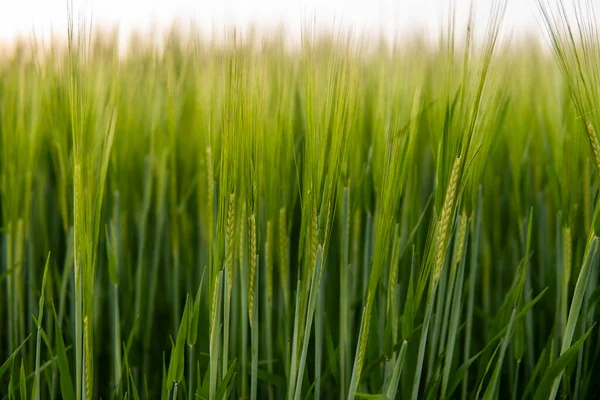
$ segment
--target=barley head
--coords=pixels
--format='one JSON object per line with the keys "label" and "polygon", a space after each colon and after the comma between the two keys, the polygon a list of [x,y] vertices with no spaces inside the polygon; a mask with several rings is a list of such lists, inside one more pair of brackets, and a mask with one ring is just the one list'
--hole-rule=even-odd
{"label": "barley head", "polygon": [[212,298],[210,310],[209,332],[212,332],[213,324],[215,323],[217,316],[216,312],[217,306],[219,284],[219,280],[220,274],[216,274],[215,276],[211,298]]}
{"label": "barley head", "polygon": [[432,282],[435,284],[439,278],[443,265],[451,227],[457,193],[461,164],[461,158],[457,157],[454,163],[451,174],[450,179],[442,209],[439,225],[438,237],[435,261],[435,265]]}
{"label": "barley head", "polygon": [[596,166],[599,173],[600,173],[600,145],[594,128],[591,122],[587,122],[587,134],[593,154]]}
{"label": "barley head", "polygon": [[248,308],[250,324],[252,325],[253,307],[254,302],[255,282],[257,270],[257,241],[256,222],[255,215],[256,214],[252,213],[249,219],[249,228],[250,242],[249,255],[250,265],[248,287],[249,285],[248,296]]}
{"label": "barley head", "polygon": [[311,259],[309,280],[312,275],[316,259],[316,255],[318,244],[318,216],[316,203],[316,199],[313,197],[312,219],[311,222]]}
{"label": "barley head", "polygon": [[227,288],[227,293],[231,293],[233,278],[233,262],[235,238],[235,192],[232,192],[229,197],[228,211],[227,218],[226,241],[227,246],[226,255]]}
{"label": "barley head", "polygon": [[461,259],[463,254],[466,235],[468,218],[465,212],[461,216],[457,234],[454,250],[454,259],[453,263],[455,264],[459,263]]}
{"label": "barley head", "polygon": [[88,316],[86,315],[83,320],[84,326],[85,365],[85,377],[86,383],[85,387],[86,397],[88,400],[92,399],[92,392],[93,388],[92,373],[93,363],[92,348],[89,329]]}

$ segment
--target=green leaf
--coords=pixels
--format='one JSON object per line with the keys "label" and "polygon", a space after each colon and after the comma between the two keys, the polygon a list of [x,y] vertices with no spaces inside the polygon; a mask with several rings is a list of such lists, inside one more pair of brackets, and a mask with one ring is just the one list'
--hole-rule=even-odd
{"label": "green leaf", "polygon": [[472,364],[483,352],[480,352],[475,355],[469,359],[458,368],[449,381],[447,393],[452,394],[456,389],[463,379]]}
{"label": "green leaf", "polygon": [[106,253],[107,253],[109,277],[112,285],[118,285],[119,282],[117,270],[117,249],[116,236],[115,229],[113,223],[108,224],[110,225],[105,226]]}
{"label": "green leaf", "polygon": [[414,295],[414,275],[415,259],[416,257],[414,247],[413,252],[407,296],[406,298],[402,320],[402,335],[405,340],[410,340],[411,336],[413,332],[414,324],[414,315],[415,315],[413,303]]}
{"label": "green leaf", "polygon": [[418,397],[425,351],[427,344],[427,339],[433,308],[435,296],[438,285],[436,282],[432,288],[431,294],[427,302],[426,310],[423,325],[423,329],[419,341],[419,345],[417,359],[417,363],[413,381],[411,399],[416,400]]}
{"label": "green leaf", "polygon": [[531,396],[536,387],[537,379],[538,375],[540,375],[548,364],[550,344],[553,338],[554,337],[550,336],[548,344],[544,348],[532,372],[527,385],[523,394],[523,398],[531,398]]}
{"label": "green leaf", "polygon": [[[567,350],[571,343],[579,316],[585,293],[588,286],[588,282],[592,267],[595,263],[598,247],[599,240],[598,237],[593,237],[590,241],[586,254],[584,264],[579,274],[576,285],[568,316],[567,325],[566,324],[561,350],[561,354],[564,354]],[[550,396],[551,400],[556,396],[560,382],[560,375],[555,378]]]}
{"label": "green leaf", "polygon": [[187,342],[188,346],[193,346],[196,344],[199,321],[201,297],[204,276],[206,271],[206,266],[204,267],[200,282],[195,299],[192,300],[193,310],[190,316],[188,335]]}
{"label": "green leaf", "polygon": [[40,371],[39,373],[40,365],[41,342],[42,332],[41,324],[43,319],[44,309],[45,295],[46,281],[48,270],[50,258],[50,253],[49,253],[45,264],[43,276],[42,281],[41,291],[41,295],[39,301],[39,310],[38,317],[36,321],[37,329],[36,354],[35,365],[35,379],[33,391],[34,397],[36,400],[40,400]]}
{"label": "green leaf", "polygon": [[478,386],[477,393],[475,398],[478,399],[480,398],[480,393],[483,387],[484,380],[488,373],[491,367],[496,355],[502,346],[502,343],[499,343],[496,347],[486,366],[484,373]]}
{"label": "green leaf", "polygon": [[406,353],[408,341],[404,340],[400,351],[397,358],[389,384],[385,392],[385,397],[388,399],[394,399],[396,395],[398,388],[400,377],[404,363],[404,360]]}
{"label": "green leaf", "polygon": [[53,309],[55,324],[56,346],[56,350],[58,357],[58,366],[60,382],[61,393],[63,400],[74,400],[75,396],[69,366],[69,361],[67,356],[61,328],[55,310],[54,305],[52,305]]}
{"label": "green leaf", "polygon": [[25,339],[13,352],[5,362],[0,367],[0,380],[6,372],[12,365],[13,361],[17,355],[31,337],[33,335],[29,334]]}
{"label": "green leaf", "polygon": [[20,384],[19,382],[21,400],[27,400],[27,390],[26,381],[23,357],[21,360],[20,371],[20,375],[19,373],[20,379]]}
{"label": "green leaf", "polygon": [[179,383],[183,380],[184,370],[184,363],[185,359],[184,357],[185,343],[187,336],[189,305],[189,294],[186,298],[186,303],[178,330],[177,337],[174,348],[173,348],[169,365],[168,376],[169,382]]}
{"label": "green leaf", "polygon": [[200,375],[200,371],[199,364],[197,369],[198,373],[198,382],[201,382],[202,384],[197,386],[196,393],[196,397],[202,398],[203,399],[207,399],[209,398],[210,384],[210,371],[207,371],[204,376],[204,379],[202,380]]}
{"label": "green leaf", "polygon": [[168,395],[169,389],[171,385],[171,381],[169,381],[169,377],[166,368],[165,355],[163,351],[162,364],[162,385],[161,396],[161,400],[168,400]]}
{"label": "green leaf", "polygon": [[133,395],[133,399],[136,400],[140,400],[139,396],[132,373],[131,374],[131,369],[128,369],[128,375],[131,385],[131,390]]}
{"label": "green leaf", "polygon": [[534,396],[534,400],[538,400],[547,399],[553,386],[553,382],[561,375],[566,367],[577,355],[581,347],[596,325],[594,324],[589,330],[566,351],[559,357],[547,368]]}
{"label": "green leaf", "polygon": [[9,382],[9,398],[12,399],[16,398],[15,391],[15,375],[16,377],[15,370],[15,363],[11,363],[11,372]]}
{"label": "green leaf", "polygon": [[303,377],[306,369],[306,359],[308,351],[311,329],[317,300],[320,294],[321,281],[323,262],[323,248],[320,244],[317,249],[313,274],[310,287],[310,291],[307,314],[305,322],[305,329],[301,351],[301,356],[299,362],[299,366],[297,380],[295,386],[295,399],[300,399],[303,381]]}
{"label": "green leaf", "polygon": [[261,369],[259,368],[257,371],[257,378],[262,381],[270,385],[273,385],[281,388],[285,388],[287,383],[286,379],[282,376],[272,373],[267,370]]}
{"label": "green leaf", "polygon": [[516,305],[515,305],[509,322],[507,331],[505,336],[502,342],[499,356],[496,365],[495,369],[493,373],[489,384],[484,394],[483,399],[486,400],[492,400],[496,395],[501,370],[505,354],[512,332],[515,320],[516,314]]}
{"label": "green leaf", "polygon": [[233,359],[231,363],[230,367],[218,386],[215,399],[219,399],[223,398],[231,391],[232,387],[231,383],[236,374],[236,363],[237,359]]}
{"label": "green leaf", "polygon": [[600,299],[600,286],[598,286],[590,296],[588,302],[588,312],[594,309],[593,307]]}

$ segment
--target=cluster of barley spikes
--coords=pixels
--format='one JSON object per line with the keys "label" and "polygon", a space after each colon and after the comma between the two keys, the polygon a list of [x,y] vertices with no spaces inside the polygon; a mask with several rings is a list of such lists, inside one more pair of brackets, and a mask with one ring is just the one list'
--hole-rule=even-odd
{"label": "cluster of barley spikes", "polygon": [[539,2],[540,27],[550,46],[500,41],[505,2],[496,1],[487,26],[477,28],[471,18],[464,36],[451,19],[437,43],[427,45],[417,39],[376,43],[342,33],[320,35],[305,30],[300,48],[286,45],[283,36],[232,35],[218,42],[171,32],[160,48],[139,38],[122,54],[113,35],[91,34],[85,23],[70,24],[68,41],[45,48],[26,41],[0,60],[0,397],[10,399],[288,399],[520,399],[591,398],[600,391],[599,277],[600,101],[600,34],[591,0],[567,4]]}

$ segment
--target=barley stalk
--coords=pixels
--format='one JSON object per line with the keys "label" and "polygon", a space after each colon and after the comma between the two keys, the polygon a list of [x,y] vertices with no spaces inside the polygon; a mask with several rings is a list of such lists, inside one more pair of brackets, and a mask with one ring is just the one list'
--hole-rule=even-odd
{"label": "barley stalk", "polygon": [[332,202],[328,201],[325,231],[323,243],[324,250],[328,244],[329,238],[329,234],[331,222]]}
{"label": "barley stalk", "polygon": [[288,238],[286,222],[286,207],[281,207],[279,214],[279,262],[280,280],[282,289],[284,294],[284,299],[287,310],[288,305],[289,307],[288,288]]}
{"label": "barley stalk", "polygon": [[[82,208],[82,200],[83,196],[81,172],[81,165],[78,163],[74,163],[74,172],[73,177],[74,181],[73,185],[74,195],[73,197],[74,201],[74,239],[77,243],[83,236],[82,218],[81,217],[83,213]],[[80,274],[82,258],[82,246],[76,243],[74,246],[75,252],[74,268],[75,278],[76,282]]]}
{"label": "barley stalk", "polygon": [[[358,277],[358,273],[360,265],[360,259],[361,237],[363,230],[361,224],[362,220],[360,210],[356,210],[353,216],[352,229],[352,258],[350,266],[349,264],[350,271],[351,287],[351,295],[350,300],[354,302],[354,295],[359,292],[358,287],[359,280]],[[352,311],[350,315],[350,321],[354,320]]]}
{"label": "barley stalk", "polygon": [[238,239],[239,239],[238,246],[239,244],[238,251],[238,256],[240,259],[244,256],[247,237],[246,234],[246,203],[242,201],[241,214]]}
{"label": "barley stalk", "polygon": [[570,227],[566,226],[562,229],[563,258],[562,263],[563,261],[562,276],[561,278],[562,282],[562,292],[560,295],[560,326],[561,336],[564,336],[565,327],[567,320],[568,309],[569,286],[572,264],[572,246],[571,231]]}
{"label": "barley stalk", "polygon": [[[214,245],[213,241],[214,227],[214,182],[214,169],[212,157],[212,152],[211,147],[207,147],[206,150],[207,179],[207,205],[208,211],[208,231],[209,249],[212,249]],[[212,265],[212,257],[213,253],[212,250],[209,253],[209,260],[210,267],[209,271],[211,274],[210,276],[214,275],[215,271],[215,266]],[[208,281],[212,281],[212,279]]]}
{"label": "barley stalk", "polygon": [[584,166],[583,177],[583,210],[584,222],[585,226],[590,226],[591,222],[591,214],[592,216],[591,207],[590,174],[590,160],[591,159],[587,158]]}
{"label": "barley stalk", "polygon": [[388,289],[388,312],[392,311],[393,312],[392,308],[394,303],[393,299],[394,289],[398,278],[398,274],[400,251],[400,239],[398,235],[398,224],[396,224],[393,243],[389,276],[388,281],[389,288]]}
{"label": "barley stalk", "polygon": [[[356,378],[356,382],[360,382],[363,366],[364,360],[367,344],[367,340],[363,340],[359,340],[359,343],[357,357]],[[364,313],[361,325],[361,332],[367,331],[370,324],[371,314],[368,310],[370,310],[372,306],[372,297],[371,292],[367,291],[367,295],[364,308],[363,309]],[[349,393],[349,396],[353,396],[355,393]],[[365,336],[359,335],[361,339]]]}
{"label": "barley stalk", "polygon": [[563,245],[564,251],[563,249],[564,263],[564,284],[567,288],[570,281],[571,270],[572,264],[572,245],[571,228],[567,226],[563,228]]}
{"label": "barley stalk", "polygon": [[245,316],[245,312],[248,306],[247,303],[248,298],[247,293],[247,256],[246,251],[248,238],[247,233],[246,202],[243,200],[241,207],[241,214],[239,218],[239,232],[238,237],[239,243],[238,254],[237,256],[239,261],[238,263],[240,270],[241,283],[240,304],[241,309],[240,313],[242,317],[241,332],[242,339],[241,340],[242,345],[241,350],[241,359],[242,365],[241,370],[241,396],[244,400],[247,395],[247,325]]}
{"label": "barley stalk", "polygon": [[271,220],[268,220],[266,227],[265,255],[266,280],[267,290],[267,295],[270,305],[272,300],[273,294],[273,261],[272,257],[273,243],[273,228]]}

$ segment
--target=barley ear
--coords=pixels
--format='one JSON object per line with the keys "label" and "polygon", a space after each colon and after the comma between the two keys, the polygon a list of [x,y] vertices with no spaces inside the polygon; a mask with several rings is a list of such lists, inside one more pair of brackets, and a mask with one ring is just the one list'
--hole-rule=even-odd
{"label": "barley ear", "polygon": [[250,323],[252,326],[253,309],[255,286],[255,281],[257,270],[257,243],[256,222],[255,215],[253,212],[249,219],[250,250],[249,254],[250,264],[249,279],[248,284],[249,288],[248,293],[248,310]]}
{"label": "barley ear", "polygon": [[595,130],[591,122],[587,122],[587,134],[591,147],[598,172],[600,173],[600,144],[596,135]]}
{"label": "barley ear", "polygon": [[216,320],[217,315],[216,313],[217,307],[217,303],[219,292],[219,275],[216,275],[214,281],[212,291],[211,302],[210,313],[209,328],[209,332],[212,332],[213,325]]}
{"label": "barley ear", "polygon": [[93,383],[91,370],[92,372],[93,362],[92,349],[90,337],[89,330],[88,316],[86,315],[83,322],[84,324],[84,329],[85,363],[85,385],[86,399],[92,399]]}
{"label": "barley ear", "polygon": [[450,232],[458,188],[458,184],[461,166],[461,158],[457,157],[454,163],[442,210],[441,216],[439,222],[439,229],[435,261],[435,265],[432,283],[435,284],[439,278],[444,261],[449,240]]}
{"label": "barley ear", "polygon": [[311,224],[311,255],[310,272],[309,277],[312,276],[313,271],[316,258],[316,254],[318,245],[318,215],[317,211],[316,200],[314,196],[313,197],[312,217]]}
{"label": "barley ear", "polygon": [[465,212],[461,216],[459,225],[455,244],[454,251],[453,263],[458,264],[461,260],[464,249],[465,239],[467,227],[468,218]]}
{"label": "barley ear", "polygon": [[235,244],[235,192],[232,192],[229,197],[229,201],[227,219],[226,242],[227,246],[226,261],[227,283],[227,293],[230,294],[232,289],[233,275],[233,260]]}

